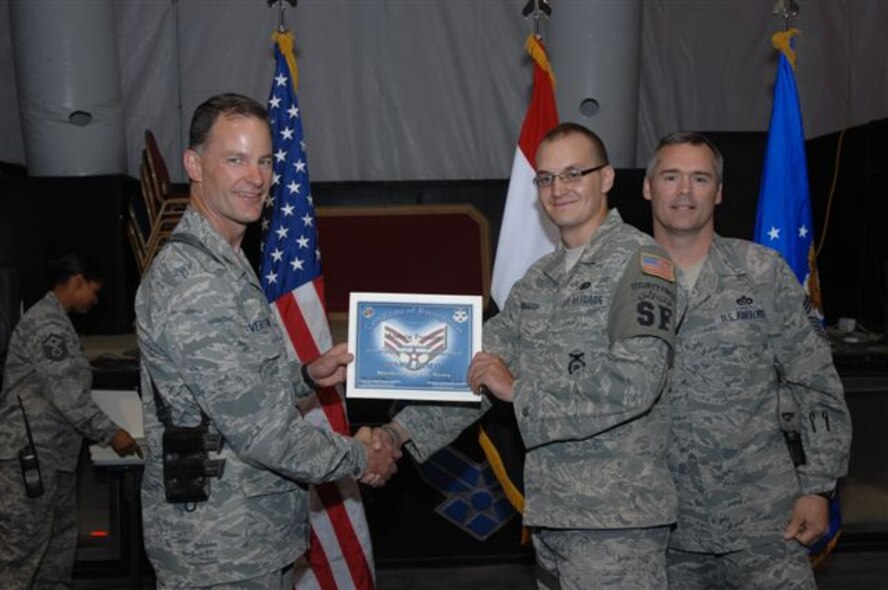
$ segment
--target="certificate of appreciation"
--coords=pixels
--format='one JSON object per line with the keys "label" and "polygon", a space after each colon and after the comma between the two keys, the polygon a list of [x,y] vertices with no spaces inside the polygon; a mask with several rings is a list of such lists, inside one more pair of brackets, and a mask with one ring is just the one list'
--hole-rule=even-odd
{"label": "certificate of appreciation", "polygon": [[481,350],[481,331],[482,327],[481,296],[465,296],[373,293],[354,293],[350,294],[349,319],[349,350],[356,358],[348,367],[346,396],[356,398],[402,399],[407,400],[477,402],[481,399],[471,391],[466,380],[468,367],[475,353]]}

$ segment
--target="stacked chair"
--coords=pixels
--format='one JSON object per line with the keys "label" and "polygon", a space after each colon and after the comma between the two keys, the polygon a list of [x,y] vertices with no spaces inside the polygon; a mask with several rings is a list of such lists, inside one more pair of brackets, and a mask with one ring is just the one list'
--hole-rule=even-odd
{"label": "stacked chair", "polygon": [[150,130],[145,130],[145,147],[142,153],[140,177],[141,185],[141,195],[131,199],[128,214],[127,233],[140,275],[149,267],[151,262],[181,218],[188,204],[188,194],[174,191],[165,162],[159,150],[153,134]]}

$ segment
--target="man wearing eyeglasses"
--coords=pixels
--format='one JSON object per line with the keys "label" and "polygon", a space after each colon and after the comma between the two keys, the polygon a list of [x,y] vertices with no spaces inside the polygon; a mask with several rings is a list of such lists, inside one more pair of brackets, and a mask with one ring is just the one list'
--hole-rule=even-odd
{"label": "man wearing eyeglasses", "polygon": [[[537,261],[513,287],[503,310],[484,325],[484,351],[476,355],[467,374],[471,388],[512,404],[526,448],[524,524],[531,529],[537,556],[539,587],[569,590],[596,588],[666,588],[665,555],[669,526],[675,519],[676,497],[664,456],[669,428],[668,407],[660,400],[671,356],[676,293],[672,261],[650,237],[623,223],[617,210],[608,211],[607,196],[616,175],[601,139],[583,126],[567,122],[551,130],[542,141],[537,156],[536,185],[541,206],[560,231],[561,247]],[[492,402],[485,397],[479,409],[408,406],[383,430],[397,445],[409,440],[408,448],[417,459],[425,459],[488,409]]]}

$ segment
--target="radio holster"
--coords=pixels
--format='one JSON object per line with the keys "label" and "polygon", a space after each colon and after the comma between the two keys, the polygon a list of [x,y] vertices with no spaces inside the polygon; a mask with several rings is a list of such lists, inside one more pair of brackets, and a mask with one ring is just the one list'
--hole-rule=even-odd
{"label": "radio holster", "polygon": [[27,443],[18,453],[18,458],[23,479],[26,496],[30,498],[34,498],[42,496],[44,491],[37,453],[29,423],[21,397],[17,396],[19,406],[21,410],[26,430],[27,439]]}
{"label": "radio holster", "polygon": [[209,500],[210,493],[210,477],[221,478],[224,471],[225,459],[209,459],[209,452],[220,453],[225,442],[221,434],[209,432],[210,418],[201,410],[201,421],[197,426],[185,427],[172,424],[169,407],[164,402],[151,378],[157,417],[164,427],[162,439],[162,452],[163,474],[165,497],[168,502],[192,504]]}

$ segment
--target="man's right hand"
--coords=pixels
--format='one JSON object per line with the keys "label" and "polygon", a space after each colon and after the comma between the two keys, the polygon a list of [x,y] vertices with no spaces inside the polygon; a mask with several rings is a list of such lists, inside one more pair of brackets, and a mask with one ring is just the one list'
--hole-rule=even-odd
{"label": "man's right hand", "polygon": [[378,434],[374,435],[375,430],[364,426],[355,434],[355,438],[364,444],[368,459],[368,466],[361,478],[360,482],[373,487],[382,487],[397,471],[397,461],[402,455],[400,448],[389,442],[381,443]]}
{"label": "man's right hand", "polygon": [[110,442],[110,445],[115,452],[121,457],[133,454],[137,454],[139,457],[143,457],[142,452],[138,444],[125,429],[119,429]]}

